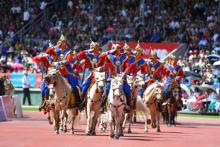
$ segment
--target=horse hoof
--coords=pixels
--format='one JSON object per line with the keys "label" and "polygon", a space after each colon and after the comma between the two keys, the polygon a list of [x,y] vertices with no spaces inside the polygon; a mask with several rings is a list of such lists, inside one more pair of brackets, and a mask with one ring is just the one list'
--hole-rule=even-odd
{"label": "horse hoof", "polygon": [[148,133],[148,130],[145,130],[144,133]]}
{"label": "horse hoof", "polygon": [[90,132],[86,132],[86,135],[89,136],[90,136]]}
{"label": "horse hoof", "polygon": [[71,131],[72,136],[74,133],[74,131]]}
{"label": "horse hoof", "polygon": [[68,131],[66,130],[62,131],[65,133]]}
{"label": "horse hoof", "polygon": [[119,139],[119,135],[118,137],[116,134],[115,139]]}
{"label": "horse hoof", "polygon": [[157,132],[161,132],[160,129],[157,129]]}
{"label": "horse hoof", "polygon": [[57,136],[59,133],[59,131],[56,131]]}
{"label": "horse hoof", "polygon": [[156,127],[156,125],[152,125],[152,128],[155,129]]}
{"label": "horse hoof", "polygon": [[124,134],[120,134],[120,136],[124,136]]}
{"label": "horse hoof", "polygon": [[131,134],[133,132],[130,130],[128,130],[128,133]]}
{"label": "horse hoof", "polygon": [[151,124],[151,119],[147,119],[147,124]]}
{"label": "horse hoof", "polygon": [[114,134],[110,134],[109,137],[111,140],[114,136]]}
{"label": "horse hoof", "polygon": [[93,132],[89,135],[93,136],[96,136],[96,132]]}

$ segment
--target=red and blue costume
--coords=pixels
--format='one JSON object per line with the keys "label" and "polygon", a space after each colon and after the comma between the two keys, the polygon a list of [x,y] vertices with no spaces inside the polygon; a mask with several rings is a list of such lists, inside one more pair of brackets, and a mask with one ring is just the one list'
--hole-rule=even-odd
{"label": "red and blue costume", "polygon": [[98,44],[97,45],[96,47],[89,52],[87,51],[83,51],[78,54],[77,53],[77,58],[82,60],[83,58],[85,61],[85,68],[87,68],[88,69],[85,75],[86,78],[82,85],[82,97],[84,98],[86,95],[87,91],[91,84],[92,83],[94,82],[94,70],[92,70],[98,67],[103,66],[104,62],[104,56],[101,56],[100,51]]}
{"label": "red and blue costume", "polygon": [[[133,58],[128,59],[130,58],[124,53],[125,54],[120,54],[120,51],[117,49],[116,49],[111,52],[111,53],[106,56],[105,67],[106,71],[108,75],[108,77],[114,76],[121,73],[125,72],[128,67],[125,66],[129,65],[126,63],[133,60]],[[131,96],[131,89],[129,85],[125,80],[123,84],[123,89],[125,94],[128,100]],[[106,95],[108,95],[110,90],[110,83],[109,81],[106,85]]]}

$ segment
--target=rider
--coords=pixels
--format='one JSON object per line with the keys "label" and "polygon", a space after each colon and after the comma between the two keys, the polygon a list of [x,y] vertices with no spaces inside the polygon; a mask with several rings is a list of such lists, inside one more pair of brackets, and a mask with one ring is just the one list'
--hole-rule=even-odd
{"label": "rider", "polygon": [[79,76],[75,73],[72,67],[71,62],[73,62],[73,53],[69,46],[70,46],[68,39],[67,41],[66,39],[63,34],[62,34],[58,42],[57,43],[56,47],[58,48],[57,50],[53,52],[55,58],[57,58],[57,60],[56,65],[59,70],[61,74],[68,82],[71,86],[74,94],[76,98],[76,108],[77,106],[80,110],[81,108],[80,104],[81,102],[79,92],[79,84],[78,79],[79,81]]}
{"label": "rider", "polygon": [[86,77],[85,81],[83,78],[82,91],[82,100],[84,100],[88,90],[89,86],[95,82],[94,75],[94,69],[103,65],[104,62],[103,61],[100,57],[102,49],[100,47],[99,43],[92,42],[90,45],[90,49],[91,50],[87,51],[88,50],[82,51],[76,55],[77,59],[85,60],[85,64],[84,68],[86,68],[88,69],[86,73]]}
{"label": "rider", "polygon": [[[123,89],[126,96],[127,102],[126,111],[129,111],[131,106],[131,89],[129,85],[126,80],[126,75],[128,71],[128,67],[125,68],[127,69],[124,69],[128,56],[125,55],[127,54],[121,54],[121,46],[118,44],[113,44],[112,49],[111,51],[110,49],[110,54],[107,55],[105,61],[106,59],[105,65],[109,78],[118,74],[123,73],[124,77]],[[106,85],[106,94],[107,96],[110,90],[110,83],[109,81]]]}
{"label": "rider", "polygon": [[153,52],[149,58],[150,58],[150,61],[148,61],[148,64],[150,68],[151,74],[155,80],[161,82],[163,79],[164,78],[169,75],[170,76],[173,78],[173,75],[169,69],[165,66],[164,67],[164,63],[162,63],[159,59],[159,58],[156,53],[157,52]]}
{"label": "rider", "polygon": [[[51,66],[51,65],[53,61],[53,59],[49,56],[45,54],[42,54],[33,58],[33,61],[36,62],[41,71],[43,78],[47,73],[48,68]],[[49,90],[46,83],[45,84],[45,80],[43,80],[41,86],[42,102],[40,106],[39,107],[39,111],[42,111],[40,110],[45,109],[46,103],[46,101],[49,97]]]}

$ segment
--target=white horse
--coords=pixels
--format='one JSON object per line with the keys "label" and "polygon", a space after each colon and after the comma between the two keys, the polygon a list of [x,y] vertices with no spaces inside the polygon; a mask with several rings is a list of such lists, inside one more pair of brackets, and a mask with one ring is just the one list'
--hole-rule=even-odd
{"label": "white horse", "polygon": [[149,109],[151,117],[151,122],[152,128],[157,128],[157,132],[160,132],[160,117],[161,113],[160,113],[158,104],[162,99],[163,84],[161,83],[156,83],[158,82],[151,84],[144,92],[143,99],[144,97],[145,104],[148,109]]}
{"label": "white horse", "polygon": [[69,118],[71,122],[71,133],[74,134],[74,124],[75,118],[77,114],[77,110],[75,106],[75,97],[73,93],[72,89],[69,83],[66,81],[64,79],[59,72],[59,71],[52,69],[54,70],[50,70],[45,78],[48,84],[53,84],[55,90],[55,94],[54,101],[55,101],[54,105],[53,114],[55,122],[55,129],[57,134],[59,134],[60,123],[64,125],[64,132],[67,132],[67,122]]}
{"label": "white horse", "polygon": [[103,94],[105,89],[105,73],[103,72],[95,72],[95,83],[88,89],[87,98],[87,111],[86,109],[87,117],[87,124],[86,135],[95,135],[96,133],[95,131],[98,118],[100,114],[100,109],[102,97]]}
{"label": "white horse", "polygon": [[[122,126],[124,115],[124,110],[126,102],[126,98],[123,89],[123,78],[119,76],[116,76],[111,79],[111,84],[110,91],[108,96],[109,104],[109,118],[110,132],[109,137],[112,138],[115,136],[116,139],[119,139],[120,135],[124,134],[123,133]],[[115,125],[115,129],[113,129],[113,125]]]}

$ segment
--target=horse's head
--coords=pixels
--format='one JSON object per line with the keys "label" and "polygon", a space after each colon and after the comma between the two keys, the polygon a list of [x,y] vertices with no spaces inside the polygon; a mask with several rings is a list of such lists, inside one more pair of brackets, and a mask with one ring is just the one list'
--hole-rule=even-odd
{"label": "horse's head", "polygon": [[181,88],[178,86],[174,86],[171,88],[172,94],[172,96],[177,99],[180,99],[181,97]]}
{"label": "horse's head", "polygon": [[113,93],[114,96],[119,97],[123,95],[123,85],[124,79],[121,77],[117,76],[113,78],[112,78],[111,82]]}
{"label": "horse's head", "polygon": [[59,72],[54,69],[51,69],[47,72],[49,73],[45,76],[44,81],[45,79],[45,84],[47,85],[51,84],[55,85],[56,84],[57,76],[57,72]]}
{"label": "horse's head", "polygon": [[158,85],[155,89],[155,94],[154,92],[155,97],[158,102],[162,101],[163,97],[162,98],[163,94],[163,89],[162,85]]}
{"label": "horse's head", "polygon": [[149,106],[153,104],[156,104],[156,102],[161,102],[162,100],[162,96],[163,88],[162,84],[158,83],[154,83],[151,85],[145,90],[144,95],[145,100],[147,105]]}
{"label": "horse's head", "polygon": [[144,76],[142,75],[137,74],[134,80],[134,85],[137,87],[141,87],[142,89],[145,85]]}
{"label": "horse's head", "polygon": [[95,72],[95,82],[97,86],[98,90],[99,91],[103,91],[105,86],[105,72]]}

